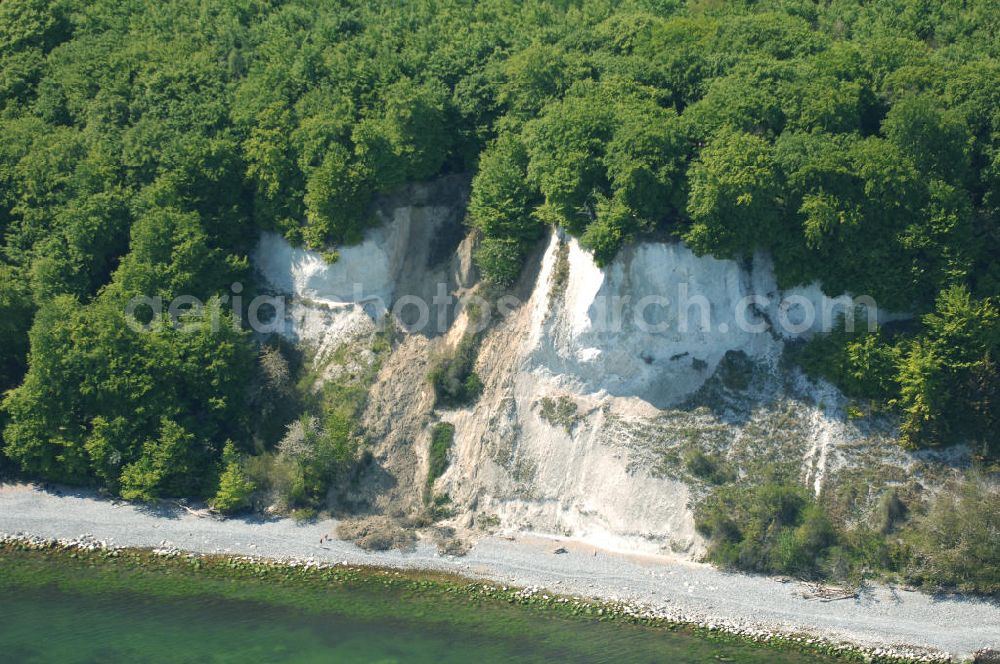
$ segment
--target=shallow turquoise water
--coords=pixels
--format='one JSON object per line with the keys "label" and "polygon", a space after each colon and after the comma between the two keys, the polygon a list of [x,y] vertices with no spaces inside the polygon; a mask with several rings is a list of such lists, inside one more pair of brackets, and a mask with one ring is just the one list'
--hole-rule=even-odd
{"label": "shallow turquoise water", "polygon": [[[406,597],[392,597],[393,612],[380,607],[372,616],[356,617],[366,612],[309,611],[257,602],[206,596],[166,598],[141,593],[74,593],[45,586],[7,588],[0,598],[0,661],[15,663],[140,663],[401,662],[672,662],[827,662],[827,658],[710,640],[684,633],[624,624],[605,623],[532,612],[520,607],[471,605],[466,608],[479,617],[454,628],[442,623],[441,616],[426,616],[425,606],[414,612],[421,617],[407,617]],[[378,605],[384,602],[367,590],[357,594],[356,601]],[[353,590],[339,589],[331,592],[350,595]],[[442,607],[443,615],[456,608]]]}

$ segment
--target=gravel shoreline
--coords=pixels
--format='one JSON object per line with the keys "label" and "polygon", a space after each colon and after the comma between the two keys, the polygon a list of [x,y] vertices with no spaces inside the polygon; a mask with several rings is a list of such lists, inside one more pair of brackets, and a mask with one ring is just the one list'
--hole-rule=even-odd
{"label": "gravel shoreline", "polygon": [[[620,603],[658,617],[763,639],[773,634],[857,646],[876,656],[900,656],[915,659],[966,659],[979,650],[1000,647],[1000,604],[961,597],[940,597],[881,586],[870,586],[856,599],[824,602],[803,597],[805,588],[799,583],[721,571],[708,566],[648,556],[640,557],[606,552],[582,543],[525,536],[512,541],[490,536],[479,541],[465,557],[441,556],[432,545],[420,542],[413,552],[366,552],[350,543],[323,537],[334,532],[335,520],[300,523],[287,519],[203,519],[178,507],[146,507],[100,499],[88,491],[44,491],[25,484],[0,484],[0,535],[96,543],[100,546],[164,549],[207,554],[243,555],[277,560],[434,570],[489,581]],[[553,555],[556,545],[567,549],[565,554]]]}

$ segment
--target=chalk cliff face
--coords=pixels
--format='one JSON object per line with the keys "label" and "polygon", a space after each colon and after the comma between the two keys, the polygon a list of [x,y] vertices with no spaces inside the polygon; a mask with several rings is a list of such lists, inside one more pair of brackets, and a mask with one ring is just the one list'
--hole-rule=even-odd
{"label": "chalk cliff face", "polygon": [[[417,322],[417,307],[400,305],[412,300],[433,303],[440,289],[455,296],[463,295],[473,279],[470,255],[462,249],[464,237],[463,215],[465,190],[460,181],[447,178],[429,185],[413,185],[394,197],[383,199],[375,212],[377,224],[368,231],[360,244],[339,248],[339,259],[330,265],[319,252],[291,246],[279,233],[263,232],[253,256],[253,262],[264,283],[276,293],[287,295],[282,335],[317,351],[319,361],[342,345],[369,334],[392,308],[406,326]],[[455,314],[456,306],[443,309],[442,320],[434,319],[418,331],[425,336],[435,336],[447,330]]]}
{"label": "chalk cliff face", "polygon": [[456,457],[439,488],[470,513],[507,527],[581,538],[606,548],[695,556],[703,545],[694,529],[690,501],[701,488],[683,469],[683,457],[693,447],[727,458],[784,456],[819,486],[834,444],[856,437],[841,413],[842,399],[830,386],[816,386],[779,364],[786,338],[811,334],[821,325],[821,311],[840,311],[851,299],[829,300],[816,286],[785,294],[777,289],[767,257],[758,256],[750,266],[698,256],[681,243],[641,243],[624,251],[604,270],[574,240],[552,233],[523,306],[490,331],[480,351],[478,367],[487,389],[473,408],[443,415],[456,425]]}
{"label": "chalk cliff face", "polygon": [[[430,427],[437,417],[457,427],[450,467],[433,489],[451,498],[455,525],[471,529],[518,530],[579,538],[607,548],[695,557],[704,546],[694,529],[690,503],[706,487],[684,469],[684,458],[693,448],[738,462],[740,468],[776,459],[795,466],[819,490],[827,470],[838,462],[837,448],[864,435],[844,417],[844,400],[830,385],[815,385],[779,362],[787,340],[813,333],[850,305],[850,298],[829,299],[815,286],[783,292],[777,288],[767,256],[757,256],[747,264],[696,255],[682,243],[643,242],[624,250],[611,265],[600,269],[576,241],[553,231],[513,293],[522,299],[504,316],[495,313],[480,345],[476,369],[485,386],[482,396],[469,408],[435,412],[426,377],[429,359],[457,344],[472,324],[462,305],[447,313],[445,328],[405,332],[381,367],[363,422],[379,470],[361,502],[388,513],[415,509],[420,505]],[[317,254],[289,247],[278,235],[263,236],[255,264],[274,289],[293,295],[284,334],[327,354],[368,334],[382,308],[392,309],[402,296],[430,299],[443,291],[461,298],[475,286],[469,238],[457,242],[443,255],[437,237],[460,216],[455,207],[425,198],[416,202],[401,200],[383,210],[383,225],[371,231],[361,245],[342,249],[338,263],[327,266]]]}
{"label": "chalk cliff face", "polygon": [[732,261],[696,255],[682,243],[642,243],[624,250],[610,266],[598,269],[591,256],[574,241],[554,238],[543,264],[543,280],[551,281],[552,265],[562,259],[565,285],[552,287],[539,282],[530,334],[535,341],[531,359],[540,367],[575,381],[580,391],[639,398],[659,407],[674,405],[686,399],[710,377],[726,354],[737,350],[761,362],[774,363],[780,356],[785,338],[811,334],[822,326],[822,312],[843,312],[850,303],[850,298],[826,298],[817,286],[786,293],[778,291],[767,257],[757,256],[748,270]]}

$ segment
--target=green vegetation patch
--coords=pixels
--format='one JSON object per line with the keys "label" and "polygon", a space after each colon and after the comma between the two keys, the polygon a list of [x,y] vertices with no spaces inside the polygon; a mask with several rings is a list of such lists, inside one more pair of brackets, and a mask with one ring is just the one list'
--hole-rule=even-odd
{"label": "green vegetation patch", "polygon": [[449,466],[449,457],[455,434],[455,427],[451,423],[441,422],[435,425],[431,434],[428,462],[428,469],[425,496],[429,501],[432,492],[432,488],[437,479],[442,476]]}
{"label": "green vegetation patch", "polygon": [[696,528],[709,540],[707,559],[724,567],[855,585],[867,578],[893,579],[935,591],[960,591],[992,596],[1000,595],[1000,544],[996,536],[1000,529],[1000,490],[993,481],[974,474],[965,480],[950,482],[928,500],[904,502],[902,493],[892,487],[879,493],[875,507],[866,519],[846,521],[832,508],[830,498],[821,494],[819,498],[800,484],[776,477],[762,482],[724,485],[716,488],[695,507]]}
{"label": "green vegetation patch", "polygon": [[443,354],[435,359],[428,377],[435,393],[435,406],[447,408],[463,407],[472,403],[481,395],[483,387],[481,380],[474,370],[475,362],[479,344],[479,334],[466,334],[452,352]]}
{"label": "green vegetation patch", "polygon": [[554,399],[546,396],[539,400],[539,416],[545,421],[555,426],[563,428],[569,434],[580,419],[578,412],[578,405],[572,398],[562,395]]}

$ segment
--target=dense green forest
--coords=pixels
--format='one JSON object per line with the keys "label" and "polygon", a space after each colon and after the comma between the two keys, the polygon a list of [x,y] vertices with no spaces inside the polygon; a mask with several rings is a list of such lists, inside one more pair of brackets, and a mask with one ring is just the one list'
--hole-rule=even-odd
{"label": "dense green forest", "polygon": [[[469,221],[482,234],[477,260],[485,276],[500,287],[513,283],[529,250],[550,224],[562,225],[606,264],[627,242],[649,234],[682,238],[699,252],[735,258],[770,250],[782,286],[821,280],[828,291],[872,295],[882,307],[915,313],[913,324],[887,333],[830,335],[796,351],[803,366],[836,382],[860,402],[901,415],[904,444],[923,447],[969,441],[988,458],[1000,453],[1000,75],[1000,3],[919,0],[607,1],[370,2],[303,0],[4,0],[0,5],[0,368],[4,462],[14,469],[51,480],[96,485],[128,498],[188,495],[214,496],[221,510],[245,507],[254,463],[308,406],[294,392],[294,357],[276,346],[261,346],[238,325],[197,325],[213,316],[232,320],[231,283],[253,283],[248,256],[259,229],[277,229],[294,242],[329,252],[362,236],[374,194],[445,173],[473,174]],[[321,451],[282,457],[294,504],[317,503],[329,475],[349,459],[353,415],[363,397],[356,386],[330,389],[296,425],[297,437]],[[135,295],[182,295],[212,302],[183,332],[168,324],[141,333],[125,325],[125,303]]]}

